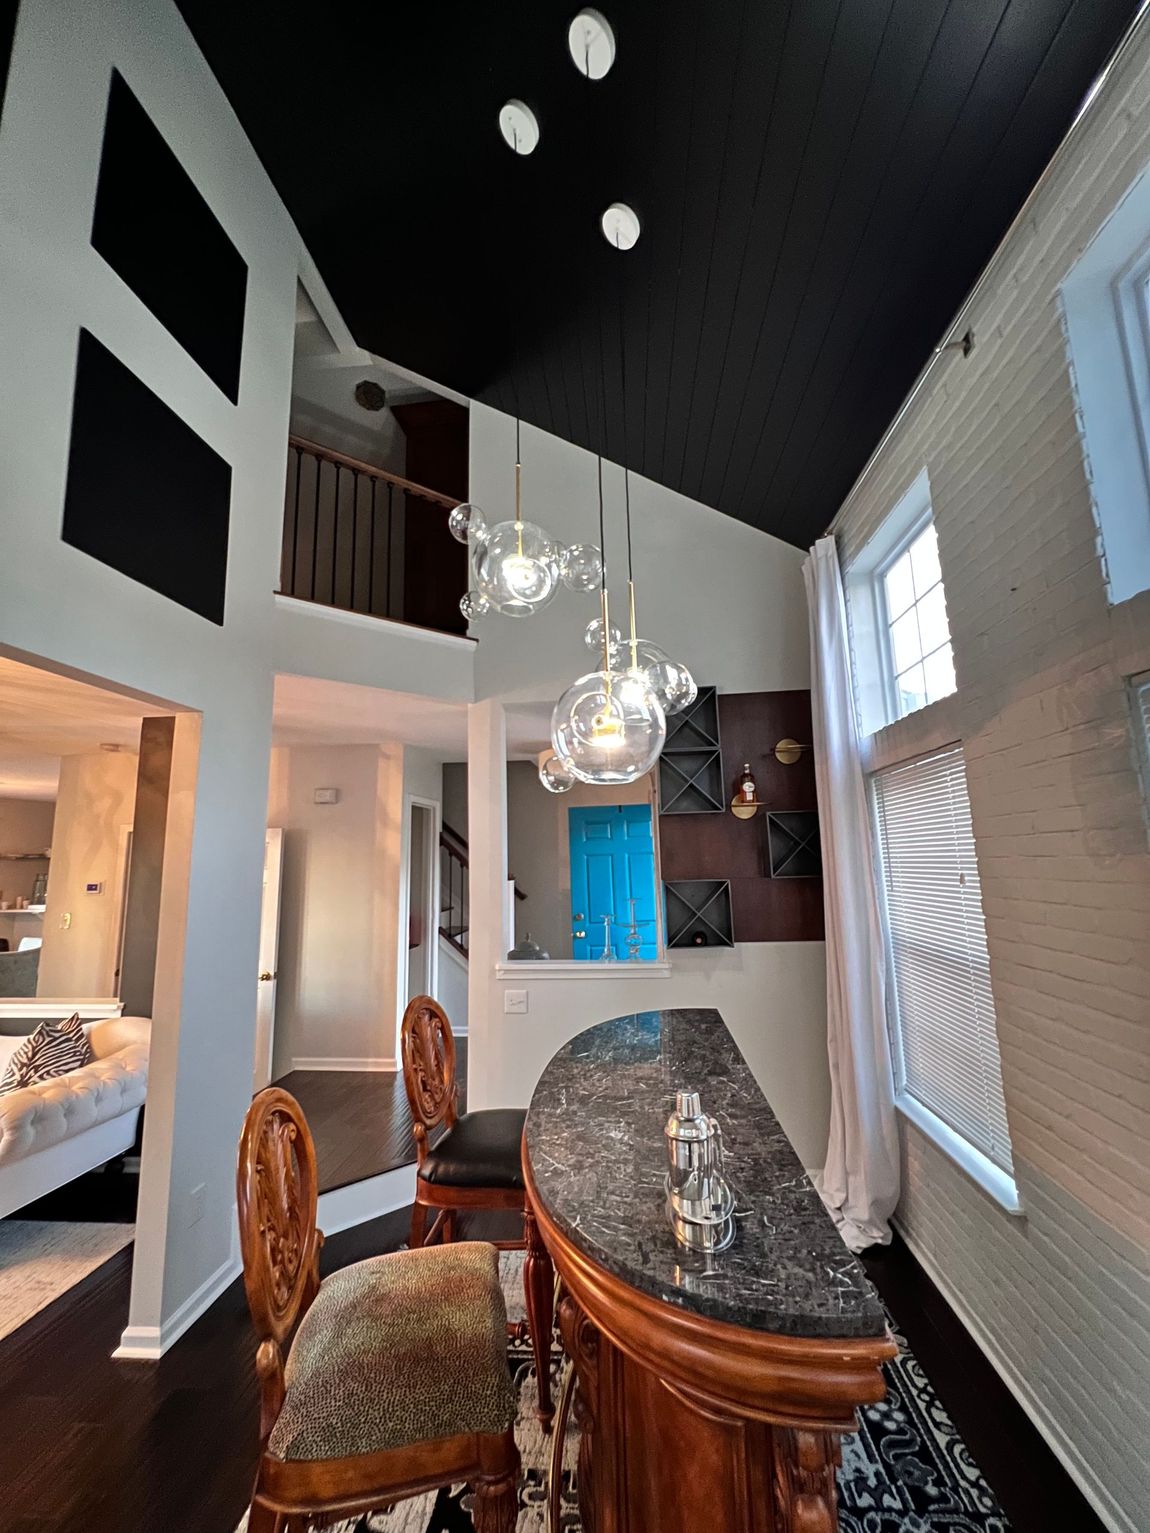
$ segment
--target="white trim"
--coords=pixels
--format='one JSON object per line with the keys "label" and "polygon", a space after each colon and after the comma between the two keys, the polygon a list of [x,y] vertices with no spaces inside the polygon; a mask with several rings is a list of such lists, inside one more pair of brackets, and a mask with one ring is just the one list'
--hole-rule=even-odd
{"label": "white trim", "polygon": [[290,1069],[304,1071],[340,1071],[393,1072],[397,1071],[397,1060],[393,1057],[292,1057]]}
{"label": "white trim", "polygon": [[233,1251],[228,1257],[160,1326],[129,1326],[123,1331],[120,1344],[111,1355],[118,1360],[158,1360],[216,1300],[242,1270]]}
{"label": "white trim", "polygon": [[1150,473],[1148,469],[1145,410],[1150,402],[1150,372],[1143,295],[1138,290],[1150,264],[1146,227],[1150,209],[1150,175],[1145,170],[1135,179],[1061,282],[1059,297],[1082,438],[1089,469],[1091,499],[1102,542],[1108,599],[1114,605],[1150,587]]}
{"label": "white trim", "polygon": [[[162,1357],[211,1306],[243,1270],[239,1255],[238,1224],[233,1216],[231,1247],[227,1259],[159,1326],[127,1327],[122,1334],[120,1344],[111,1355],[118,1360],[155,1361]],[[414,1200],[415,1166],[410,1164],[320,1195],[317,1201],[317,1224],[327,1234],[333,1234],[406,1206]]]}
{"label": "white trim", "polygon": [[895,1096],[895,1108],[912,1123],[1007,1213],[1013,1217],[1026,1218],[1014,1178],[996,1164],[909,1093],[904,1091]]}
{"label": "white trim", "polygon": [[671,963],[666,960],[643,961],[639,962],[617,961],[606,963],[600,960],[547,960],[537,961],[525,960],[495,963],[495,977],[500,980],[513,979],[527,981],[539,979],[557,980],[574,978],[583,980],[656,977],[668,977],[672,971]]}
{"label": "white trim", "polygon": [[317,1223],[326,1235],[332,1235],[413,1203],[415,1188],[415,1165],[411,1163],[321,1194],[318,1199]]}
{"label": "white trim", "polygon": [[287,611],[305,614],[322,621],[339,623],[369,630],[378,633],[384,632],[421,642],[443,646],[467,653],[474,652],[478,640],[465,636],[448,634],[411,624],[336,608],[275,592],[274,601],[277,607]]}
{"label": "white trim", "polygon": [[7,998],[0,1001],[0,1021],[29,1019],[34,1021],[56,1019],[78,1013],[82,1021],[94,1021],[121,1016],[123,1011],[123,1002],[115,998],[75,999],[65,998]]}
{"label": "white trim", "polygon": [[892,1222],[913,1255],[1045,1442],[1111,1533],[1140,1533],[1135,1525],[1110,1497],[1109,1491],[1064,1432],[1034,1395],[1029,1384],[1019,1375],[928,1253],[905,1229],[896,1217]]}
{"label": "white trim", "polygon": [[395,1043],[398,1051],[398,1030],[407,1006],[410,975],[410,871],[414,809],[420,808],[431,812],[427,835],[428,881],[424,914],[424,942],[428,955],[428,984],[426,993],[438,999],[439,936],[441,891],[439,846],[442,827],[442,806],[440,801],[405,791],[403,798],[399,876],[396,1035]]}

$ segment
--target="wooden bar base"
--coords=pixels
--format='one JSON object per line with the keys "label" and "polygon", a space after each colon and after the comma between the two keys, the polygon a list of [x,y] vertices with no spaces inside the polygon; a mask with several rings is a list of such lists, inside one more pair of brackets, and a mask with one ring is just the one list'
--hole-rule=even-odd
{"label": "wooden bar base", "polygon": [[834,1533],[838,1526],[835,1479],[842,1433],[855,1429],[855,1405],[879,1400],[885,1391],[880,1366],[896,1350],[888,1337],[839,1340],[791,1337],[747,1330],[687,1311],[643,1293],[600,1268],[571,1243],[536,1203],[534,1220],[564,1282],[559,1309],[560,1332],[579,1379],[574,1409],[580,1432],[579,1477],[581,1515],[586,1533],[692,1533],[721,1528],[727,1533]]}

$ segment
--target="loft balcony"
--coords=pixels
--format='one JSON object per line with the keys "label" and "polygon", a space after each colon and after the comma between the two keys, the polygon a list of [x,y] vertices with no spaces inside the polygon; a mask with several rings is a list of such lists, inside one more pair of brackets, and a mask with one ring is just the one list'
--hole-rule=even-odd
{"label": "loft balcony", "polygon": [[323,607],[400,622],[446,634],[464,636],[467,626],[458,606],[467,584],[466,550],[451,537],[446,521],[458,499],[293,434],[289,439],[279,593]]}

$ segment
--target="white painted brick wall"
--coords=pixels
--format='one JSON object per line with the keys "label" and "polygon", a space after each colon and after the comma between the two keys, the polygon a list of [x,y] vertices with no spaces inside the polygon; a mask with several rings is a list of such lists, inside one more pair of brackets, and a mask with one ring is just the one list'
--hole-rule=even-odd
{"label": "white painted brick wall", "polygon": [[1123,678],[1150,667],[1150,593],[1110,609],[1057,298],[1062,278],[1150,158],[1150,26],[1108,81],[1091,117],[1051,174],[966,317],[977,337],[974,355],[947,354],[834,524],[847,566],[925,464],[929,471],[959,684],[957,696],[884,730],[871,742],[875,766],[961,738],[965,746],[1015,1162],[1026,1218],[1011,1219],[913,1126],[903,1124],[904,1191],[897,1218],[906,1235],[1112,1526],[1145,1533],[1150,1522],[1150,855]]}

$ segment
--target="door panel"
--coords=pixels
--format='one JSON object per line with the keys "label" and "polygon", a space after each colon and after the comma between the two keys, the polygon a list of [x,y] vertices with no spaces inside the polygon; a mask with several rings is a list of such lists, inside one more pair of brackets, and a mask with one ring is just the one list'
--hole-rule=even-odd
{"label": "door panel", "polygon": [[633,804],[572,808],[568,810],[571,872],[573,955],[576,959],[602,959],[605,945],[604,915],[612,915],[611,944],[614,957],[625,961],[629,955],[627,935],[631,920],[630,899],[635,899],[634,913],[641,939],[640,957],[648,961],[657,958],[655,866],[651,810],[649,805]]}
{"label": "door panel", "polygon": [[259,957],[260,970],[257,991],[257,1018],[253,1086],[257,1092],[270,1083],[272,1072],[281,890],[282,880],[282,851],[283,831],[279,828],[269,828],[266,833],[262,904],[261,911]]}

